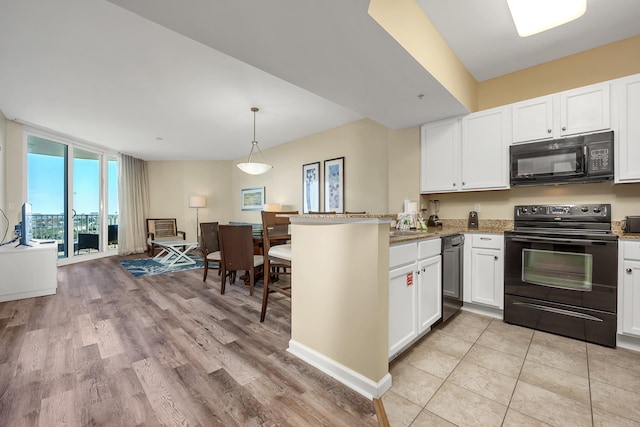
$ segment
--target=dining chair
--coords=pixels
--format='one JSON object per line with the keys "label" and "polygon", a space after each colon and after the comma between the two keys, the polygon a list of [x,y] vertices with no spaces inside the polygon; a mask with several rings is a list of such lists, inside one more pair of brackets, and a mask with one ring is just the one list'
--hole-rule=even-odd
{"label": "dining chair", "polygon": [[200,224],[200,232],[204,262],[204,268],[203,281],[206,281],[207,275],[209,269],[217,269],[220,276],[221,272],[221,255],[219,241],[219,227],[218,222],[204,222]]}
{"label": "dining chair", "polygon": [[219,233],[221,257],[222,258],[221,267],[222,280],[221,283],[221,294],[225,294],[226,278],[228,274],[230,284],[234,284],[236,275],[228,273],[244,270],[248,272],[249,284],[249,296],[253,295],[254,287],[255,283],[263,276],[263,271],[264,257],[261,255],[254,255],[254,246],[251,225],[219,225]]}
{"label": "dining chair", "polygon": [[[262,211],[263,249],[263,253],[265,254],[264,261],[263,297],[260,322],[264,322],[269,293],[275,291],[291,297],[291,285],[285,286],[271,287],[274,278],[280,274],[290,274],[291,262],[291,238],[289,229],[290,221],[289,217],[279,215],[294,214],[298,214],[298,211],[278,212],[270,212]],[[275,274],[272,274],[273,269]]]}

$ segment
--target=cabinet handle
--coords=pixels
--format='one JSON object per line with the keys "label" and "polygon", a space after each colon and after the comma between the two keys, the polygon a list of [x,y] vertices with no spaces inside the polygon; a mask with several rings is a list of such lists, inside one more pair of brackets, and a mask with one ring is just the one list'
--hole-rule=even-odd
{"label": "cabinet handle", "polygon": [[492,238],[484,237],[480,237],[480,240],[492,240]]}
{"label": "cabinet handle", "polygon": [[498,256],[494,256],[494,260],[498,260]]}
{"label": "cabinet handle", "polygon": [[632,269],[631,268],[627,268],[626,271],[628,273],[632,273]]}
{"label": "cabinet handle", "polygon": [[563,126],[562,129],[564,132],[566,130],[566,126]]}
{"label": "cabinet handle", "polygon": [[416,274],[419,275],[420,274],[420,270],[416,271]]}
{"label": "cabinet handle", "polygon": [[552,129],[548,129],[547,131],[550,135],[552,133]]}
{"label": "cabinet handle", "polygon": [[466,186],[466,182],[462,182],[463,187],[465,184]]}
{"label": "cabinet handle", "polygon": [[456,185],[456,183],[453,183],[454,188]]}
{"label": "cabinet handle", "polygon": [[426,271],[426,267],[423,267],[421,271],[424,272]]}

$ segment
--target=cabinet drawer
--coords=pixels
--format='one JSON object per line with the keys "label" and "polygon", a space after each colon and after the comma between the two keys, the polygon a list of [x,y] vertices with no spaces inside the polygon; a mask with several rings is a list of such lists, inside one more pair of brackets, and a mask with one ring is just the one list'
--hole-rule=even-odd
{"label": "cabinet drawer", "polygon": [[624,245],[623,248],[624,259],[631,260],[640,260],[640,240],[631,240],[633,241],[628,241],[620,242]]}
{"label": "cabinet drawer", "polygon": [[400,244],[389,247],[389,268],[391,269],[395,267],[403,265],[414,262],[417,258],[418,253],[417,250],[417,246],[415,242],[411,242],[413,243]]}
{"label": "cabinet drawer", "polygon": [[503,245],[503,240],[502,236],[498,235],[475,235],[475,233],[472,237],[472,247],[475,248],[498,249],[501,249]]}
{"label": "cabinet drawer", "polygon": [[418,259],[423,259],[438,255],[441,253],[441,238],[434,238],[436,239],[431,239],[418,242]]}

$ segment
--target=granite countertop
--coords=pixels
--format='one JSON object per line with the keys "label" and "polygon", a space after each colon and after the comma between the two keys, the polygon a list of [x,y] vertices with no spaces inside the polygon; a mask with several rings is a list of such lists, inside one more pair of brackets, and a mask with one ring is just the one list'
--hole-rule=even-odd
{"label": "granite countertop", "polygon": [[[448,219],[443,221],[443,227],[434,230],[431,228],[426,232],[413,231],[411,232],[405,232],[400,236],[390,236],[390,244],[414,240],[439,237],[446,235],[460,233],[474,233],[499,234],[513,230],[513,220],[479,220],[479,225],[478,229],[467,229],[467,219]],[[623,232],[624,226],[624,221],[612,221],[612,233],[622,239],[640,240],[640,233],[628,234]]]}
{"label": "granite countertop", "polygon": [[442,236],[461,233],[467,233],[500,234],[506,231],[513,229],[513,221],[509,220],[480,220],[479,225],[477,229],[468,229],[466,219],[450,219],[448,220],[443,220],[443,226],[437,228],[429,227],[428,232],[416,231],[400,232],[401,235],[390,235],[390,242],[391,244],[415,240],[440,237]]}
{"label": "granite countertop", "polygon": [[[414,240],[439,237],[446,235],[461,233],[468,233],[499,234],[513,230],[514,221],[510,220],[479,220],[479,227],[476,229],[467,229],[467,219],[443,219],[443,227],[433,228],[431,226],[427,232],[417,231],[408,231],[400,232],[399,235],[390,235],[390,244]],[[292,218],[316,218],[320,219],[324,218],[381,219],[396,219],[396,214],[389,214],[384,214],[286,214]],[[612,221],[612,230],[615,235],[622,239],[635,239],[640,240],[640,233],[628,234],[623,232],[625,221]]]}

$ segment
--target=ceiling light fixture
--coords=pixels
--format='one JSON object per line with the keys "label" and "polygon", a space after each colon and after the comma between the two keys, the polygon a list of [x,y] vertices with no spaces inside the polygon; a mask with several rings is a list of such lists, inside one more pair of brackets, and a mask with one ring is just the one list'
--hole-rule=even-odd
{"label": "ceiling light fixture", "polygon": [[572,21],[580,17],[586,12],[587,0],[507,0],[508,5],[518,33],[522,38],[545,31]]}
{"label": "ceiling light fixture", "polygon": [[[272,168],[272,165],[266,163],[263,154],[258,146],[255,134],[256,124],[256,113],[260,110],[256,107],[252,107],[251,110],[254,114],[254,132],[253,137],[252,146],[247,162],[237,164],[237,167],[244,172],[248,174],[256,175],[264,173],[268,171]],[[254,149],[257,149],[263,161],[262,163],[258,162],[251,162],[252,157]]]}

